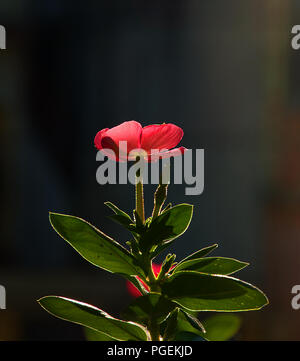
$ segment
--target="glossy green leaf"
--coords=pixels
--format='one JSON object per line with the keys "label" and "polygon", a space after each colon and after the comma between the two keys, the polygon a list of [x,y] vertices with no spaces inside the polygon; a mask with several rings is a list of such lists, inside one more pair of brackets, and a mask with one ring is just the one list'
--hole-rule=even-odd
{"label": "glossy green leaf", "polygon": [[196,337],[203,336],[205,333],[205,328],[198,319],[194,316],[184,311],[177,308],[172,312],[168,318],[165,323],[166,325],[164,333],[164,340],[185,340],[183,334],[187,333],[191,334],[188,340],[191,340]]}
{"label": "glossy green leaf", "polygon": [[241,320],[239,316],[234,314],[217,314],[219,315],[214,315],[206,319],[202,322],[206,330],[206,333],[202,335],[208,340],[213,341],[225,341],[231,339],[238,331],[241,325]]}
{"label": "glossy green leaf", "polygon": [[190,270],[204,273],[213,274],[229,275],[242,269],[248,265],[248,263],[242,262],[231,258],[215,257],[207,257],[205,258],[193,259],[180,263],[174,268],[173,273],[175,273],[184,270]]}
{"label": "glossy green leaf", "polygon": [[168,184],[164,184],[160,183],[157,188],[155,192],[154,199],[154,206],[152,214],[152,218],[155,219],[161,212],[163,206],[166,200],[167,196],[167,194]]}
{"label": "glossy green leaf", "polygon": [[163,209],[161,213],[165,212],[166,211],[172,207],[172,203],[168,203],[166,207]]}
{"label": "glossy green leaf", "polygon": [[[191,332],[195,332],[193,331],[196,330],[203,333],[207,333],[206,332],[204,325],[194,316],[185,311],[181,310],[179,312],[178,319],[184,323],[188,324],[190,327]],[[187,327],[186,326],[185,331],[188,331]]]}
{"label": "glossy green leaf", "polygon": [[176,255],[174,254],[168,254],[162,264],[161,267],[160,271],[157,277],[157,279],[160,281],[163,277],[164,279],[165,275],[169,274],[169,272],[172,266],[176,265],[175,264],[174,262],[176,258]]}
{"label": "glossy green leaf", "polygon": [[142,236],[140,242],[141,246],[145,249],[150,249],[154,245],[158,245],[165,241],[170,241],[175,239],[185,232],[189,225],[192,217],[193,210],[193,206],[188,204],[181,204],[173,207],[164,212],[152,221],[149,227]]}
{"label": "glossy green leaf", "polygon": [[124,217],[120,215],[114,214],[106,217],[108,218],[119,224],[123,226],[127,229],[132,232],[134,232],[136,229],[133,223],[128,223]]}
{"label": "glossy green leaf", "polygon": [[108,202],[103,203],[110,208],[116,215],[122,216],[124,220],[124,224],[130,225],[128,224],[133,223],[133,221],[129,215],[120,209],[115,205],[111,202],[108,201]]}
{"label": "glossy green leaf", "polygon": [[156,323],[161,323],[166,319],[170,312],[172,312],[176,306],[175,304],[160,294],[156,293],[149,293],[149,294],[136,298],[126,309],[121,316],[128,320],[131,320],[147,325],[150,317],[153,321],[154,319]]}
{"label": "glossy green leaf", "polygon": [[142,283],[137,277],[133,276],[128,276],[124,275],[125,278],[129,281],[140,291],[142,295],[144,295],[148,294],[148,291],[147,291]]}
{"label": "glossy green leaf", "polygon": [[172,242],[173,241],[165,243],[164,243],[160,245],[157,246],[153,251],[152,253],[151,251],[151,259],[154,259],[156,257],[165,250],[171,246]]}
{"label": "glossy green leaf", "polygon": [[184,314],[180,311],[177,321],[175,333],[172,340],[181,341],[206,341],[204,340],[213,341],[224,341],[232,339],[239,329],[241,324],[241,320],[239,316],[235,314],[217,314],[207,318],[201,322],[206,332],[204,332],[200,329],[195,327],[185,319]]}
{"label": "glossy green leaf", "polygon": [[188,310],[201,311],[222,311],[226,312],[243,311],[258,310],[268,303],[266,296],[257,288],[250,284],[229,276],[219,275],[212,275],[191,271],[181,271],[174,274],[162,284],[162,293],[172,300]]}
{"label": "glossy green leaf", "polygon": [[[219,246],[216,244],[213,245],[205,248],[204,248],[188,256],[179,262],[178,264],[182,263],[182,262],[196,258],[200,258],[205,256],[211,252],[216,248]],[[154,251],[152,252],[151,256],[152,260],[154,258],[166,249],[171,246],[173,242],[171,241],[172,242],[164,243],[156,247]]]}
{"label": "glossy green leaf", "polygon": [[166,321],[161,325],[161,332],[163,335],[164,342],[165,341],[169,341],[173,340],[176,335],[177,329],[178,318],[179,308],[175,308],[170,314]]}
{"label": "glossy green leaf", "polygon": [[216,244],[211,245],[213,246],[209,246],[197,251],[181,260],[179,263],[180,264],[187,261],[195,259],[198,259],[204,257],[210,253],[219,246]]}
{"label": "glossy green leaf", "polygon": [[117,340],[101,332],[97,331],[94,330],[90,328],[84,327],[84,331],[85,337],[87,341],[117,341]]}
{"label": "glossy green leaf", "polygon": [[147,341],[147,336],[144,330],[141,326],[114,318],[102,310],[88,304],[62,297],[54,296],[46,296],[37,301],[47,311],[53,315],[64,320],[85,326],[97,331],[99,331],[119,341],[135,341],[139,340],[143,341]]}
{"label": "glossy green leaf", "polygon": [[[200,322],[197,318],[181,310],[179,310],[177,319],[176,334],[174,338],[174,340],[178,341],[183,340],[198,340],[200,336],[200,340],[204,340],[203,334],[204,336],[205,334],[205,328]],[[188,338],[184,337],[188,335],[189,336]]]}
{"label": "glossy green leaf", "polygon": [[50,213],[50,221],[55,231],[73,247],[81,256],[94,265],[104,269],[110,272],[123,274],[144,276],[142,269],[137,265],[136,261],[129,252],[118,243],[84,220],[80,218],[72,216],[54,213]]}
{"label": "glossy green leaf", "polygon": [[108,206],[115,214],[110,216],[108,216],[108,218],[123,226],[129,230],[131,231],[135,231],[135,229],[134,222],[128,214],[121,210],[111,202],[105,202],[104,204]]}

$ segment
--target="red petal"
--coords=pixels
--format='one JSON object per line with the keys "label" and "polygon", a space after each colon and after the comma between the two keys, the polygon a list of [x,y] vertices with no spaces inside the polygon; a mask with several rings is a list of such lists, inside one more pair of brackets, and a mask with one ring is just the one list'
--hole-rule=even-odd
{"label": "red petal", "polygon": [[126,282],[126,286],[128,291],[131,295],[132,296],[136,298],[142,295],[141,293],[131,282],[127,281]]}
{"label": "red petal", "polygon": [[119,149],[119,141],[127,141],[127,148],[126,153],[123,145],[121,150],[120,148],[120,153],[124,153],[128,154],[132,149],[140,148],[140,142],[142,129],[141,124],[135,121],[126,121],[121,124],[106,131],[103,135],[101,141],[102,148],[106,148],[111,149],[118,153]]}
{"label": "red petal", "polygon": [[147,159],[148,162],[155,162],[160,159],[173,157],[178,156],[180,156],[188,149],[184,147],[178,147],[180,148],[176,148],[169,151],[157,153],[150,154]]}
{"label": "red petal", "polygon": [[108,128],[104,128],[106,129],[103,129],[96,134],[94,141],[95,147],[100,150],[102,149],[101,140],[102,142],[103,133],[104,135],[106,131],[110,129]]}
{"label": "red petal", "polygon": [[157,276],[158,276],[159,273],[161,268],[161,265],[154,263],[152,263],[152,267],[154,275]]}
{"label": "red petal", "polygon": [[[126,281],[126,285],[127,289],[129,292],[133,297],[137,297],[141,296],[141,292],[129,281]],[[152,268],[155,275],[156,276],[159,274],[161,267],[162,266],[154,263],[152,263]],[[149,291],[149,287],[137,276],[137,277],[141,282],[144,285],[145,289]]]}
{"label": "red petal", "polygon": [[[109,128],[105,128],[97,133],[95,137],[94,144],[95,142],[95,147],[104,153],[106,156],[115,161],[118,161],[123,162],[127,160],[127,156],[126,155],[125,159],[119,159],[119,157],[118,150],[112,150],[112,148],[111,147],[105,148],[102,147],[102,140],[105,135],[107,130],[109,130]],[[113,155],[112,153],[113,151]]]}
{"label": "red petal", "polygon": [[143,128],[142,132],[141,143],[141,148],[145,150],[150,154],[151,149],[157,149],[158,151],[164,149],[170,149],[174,147],[179,143],[183,136],[183,130],[179,127],[173,124],[169,123],[169,124],[154,125],[150,125]]}

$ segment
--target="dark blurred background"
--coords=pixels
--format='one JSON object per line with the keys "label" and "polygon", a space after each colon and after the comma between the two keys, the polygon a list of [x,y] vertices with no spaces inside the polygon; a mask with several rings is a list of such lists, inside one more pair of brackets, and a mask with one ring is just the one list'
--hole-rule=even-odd
{"label": "dark blurred background", "polygon": [[[214,243],[220,243],[214,254],[250,261],[251,265],[240,273],[241,277],[265,290],[270,299],[270,305],[261,311],[241,314],[243,325],[236,339],[243,340],[300,340],[300,312],[291,308],[291,287],[300,283],[300,83],[299,52],[291,48],[291,27],[300,22],[300,2],[295,0],[126,1],[66,1],[0,0],[0,24],[5,26],[7,33],[7,50],[0,50],[0,148],[1,182],[0,222],[1,230],[0,253],[0,283],[7,288],[7,310],[0,310],[0,340],[82,340],[84,336],[81,328],[54,318],[41,309],[35,300],[44,295],[57,294],[94,304],[117,316],[121,308],[130,301],[124,280],[97,269],[85,261],[51,229],[48,219],[48,210],[80,216],[122,242],[129,236],[106,218],[111,213],[102,202],[110,200],[129,212],[134,206],[134,188],[130,185],[98,185],[95,176],[98,165],[93,140],[97,131],[134,118],[144,125],[169,121],[181,126],[185,133],[181,146],[205,149],[205,191],[200,196],[185,196],[183,186],[170,186],[169,198],[173,203],[186,202],[195,204],[194,216],[190,227],[183,237],[175,242],[173,249],[180,259],[191,252]],[[153,187],[146,188],[146,210],[150,213]]]}

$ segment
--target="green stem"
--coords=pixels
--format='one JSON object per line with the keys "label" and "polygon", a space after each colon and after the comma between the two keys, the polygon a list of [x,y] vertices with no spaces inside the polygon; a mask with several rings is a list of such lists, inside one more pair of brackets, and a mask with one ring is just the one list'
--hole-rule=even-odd
{"label": "green stem", "polygon": [[[160,328],[155,319],[151,318],[150,318],[148,327],[152,342],[153,341],[160,341]],[[149,265],[149,269],[148,276],[149,282],[150,292],[160,292],[160,288],[158,284],[157,283],[157,279],[153,271],[152,264],[151,260],[150,259]]]}
{"label": "green stem", "polygon": [[143,187],[143,183],[141,181],[136,183],[136,211],[139,217],[143,224],[145,222],[144,205]]}
{"label": "green stem", "polygon": [[151,341],[160,341],[159,326],[158,324],[154,322],[153,324],[151,320],[150,319],[150,323],[148,327],[150,333],[151,339]]}
{"label": "green stem", "polygon": [[135,195],[136,193],[136,210],[137,214],[144,225],[145,220],[144,205],[143,182],[142,177],[140,177],[140,171],[138,170],[136,174]]}
{"label": "green stem", "polygon": [[[145,222],[144,202],[143,185],[143,180],[139,169],[136,173],[136,182],[135,186],[136,204],[136,213],[140,221],[144,224]],[[148,270],[148,278],[149,282],[150,292],[159,292],[160,288],[157,282],[152,266],[152,262],[147,251],[143,251],[142,257]],[[155,319],[151,318],[149,320],[148,328],[152,341],[160,341],[160,328]]]}

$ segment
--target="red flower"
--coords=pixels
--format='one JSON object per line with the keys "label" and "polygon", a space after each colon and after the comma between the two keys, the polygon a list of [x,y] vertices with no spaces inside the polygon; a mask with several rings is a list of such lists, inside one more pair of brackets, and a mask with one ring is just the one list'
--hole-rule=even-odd
{"label": "red flower", "polygon": [[[136,298],[137,297],[141,296],[141,292],[131,283],[132,282],[126,281],[126,285],[129,292],[132,296]],[[154,263],[153,262],[152,267],[153,271],[156,277],[159,274],[161,267],[162,266]],[[137,276],[137,277],[139,280],[143,285],[146,290],[149,291],[149,287]]]}
{"label": "red flower", "polygon": [[167,158],[174,156],[180,155],[187,149],[183,147],[172,149],[179,143],[183,136],[183,130],[179,127],[171,123],[165,124],[155,124],[143,127],[136,121],[127,121],[110,129],[106,128],[97,133],[94,141],[96,148],[103,151],[107,156],[112,157],[111,151],[113,151],[115,155],[114,159],[117,161],[135,160],[138,155],[148,161],[155,161],[161,158]]}

